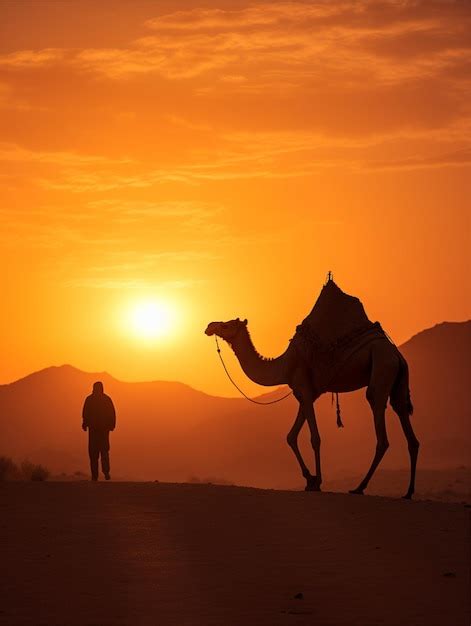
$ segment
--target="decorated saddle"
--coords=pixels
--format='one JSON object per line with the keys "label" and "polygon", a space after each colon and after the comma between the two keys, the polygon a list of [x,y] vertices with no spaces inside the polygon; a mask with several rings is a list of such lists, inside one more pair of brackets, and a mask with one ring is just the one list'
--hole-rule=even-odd
{"label": "decorated saddle", "polygon": [[371,341],[388,339],[379,322],[372,323],[367,316],[362,303],[358,298],[347,294],[340,289],[333,280],[329,277],[320,294],[311,312],[296,329],[296,333],[291,341],[296,350],[301,354],[311,372],[315,391],[319,395],[329,390],[329,384],[334,380],[337,373],[349,358],[356,352]]}

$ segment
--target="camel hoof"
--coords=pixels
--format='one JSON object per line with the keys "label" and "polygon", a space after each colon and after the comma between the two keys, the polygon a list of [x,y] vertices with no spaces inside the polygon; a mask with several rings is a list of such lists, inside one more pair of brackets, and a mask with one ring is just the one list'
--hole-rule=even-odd
{"label": "camel hoof", "polygon": [[364,495],[364,490],[359,488],[348,491],[351,494],[360,495]]}
{"label": "camel hoof", "polygon": [[306,479],[307,483],[305,489],[305,491],[316,491],[320,492],[321,490],[320,485],[321,483],[317,476],[311,476]]}
{"label": "camel hoof", "polygon": [[405,494],[402,498],[402,499],[411,500],[413,494],[408,492],[408,493]]}

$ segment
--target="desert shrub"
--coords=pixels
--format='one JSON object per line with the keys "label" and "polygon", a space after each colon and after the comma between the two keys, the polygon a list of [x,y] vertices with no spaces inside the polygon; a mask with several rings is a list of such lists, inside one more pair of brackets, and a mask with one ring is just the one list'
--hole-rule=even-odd
{"label": "desert shrub", "polygon": [[50,475],[49,470],[45,467],[39,464],[34,464],[28,461],[24,461],[21,465],[21,472],[23,480],[39,481],[43,481],[47,480]]}
{"label": "desert shrub", "polygon": [[0,482],[9,480],[13,480],[18,477],[19,472],[18,468],[11,458],[3,456],[0,456]]}
{"label": "desert shrub", "polygon": [[31,475],[31,480],[34,481],[45,481],[49,478],[50,474],[49,470],[45,467],[39,464],[35,465]]}

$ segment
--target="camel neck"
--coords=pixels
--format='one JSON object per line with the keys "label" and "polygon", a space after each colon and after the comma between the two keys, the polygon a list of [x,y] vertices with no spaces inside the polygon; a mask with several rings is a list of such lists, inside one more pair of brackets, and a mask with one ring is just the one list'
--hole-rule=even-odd
{"label": "camel neck", "polygon": [[255,383],[266,386],[272,386],[287,383],[286,368],[286,352],[278,357],[273,359],[266,359],[259,354],[255,348],[247,330],[245,329],[240,331],[231,345],[236,355],[245,374]]}

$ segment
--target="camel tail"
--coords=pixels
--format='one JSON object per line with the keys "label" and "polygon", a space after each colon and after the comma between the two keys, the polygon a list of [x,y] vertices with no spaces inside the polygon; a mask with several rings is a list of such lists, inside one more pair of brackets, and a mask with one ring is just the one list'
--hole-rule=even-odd
{"label": "camel tail", "polygon": [[411,398],[409,383],[409,372],[407,363],[403,356],[399,352],[400,362],[400,367],[395,381],[390,394],[390,403],[394,411],[398,414],[406,412],[408,415],[412,415],[414,410]]}

